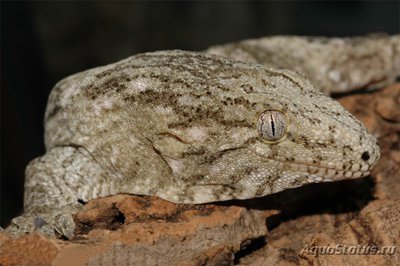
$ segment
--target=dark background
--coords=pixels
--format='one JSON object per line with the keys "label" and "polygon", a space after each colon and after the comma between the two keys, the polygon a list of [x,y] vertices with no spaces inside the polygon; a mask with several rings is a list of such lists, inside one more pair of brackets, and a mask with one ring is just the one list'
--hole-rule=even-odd
{"label": "dark background", "polygon": [[400,1],[315,2],[292,1],[276,2],[223,1],[213,2],[141,2],[7,2],[1,1],[1,152],[0,201],[0,225],[5,227],[11,218],[17,215],[22,211],[24,168],[29,161],[44,153],[42,120],[48,95],[52,87],[57,81],[66,76],[89,68],[114,62],[131,55],[142,52],[166,49],[202,50],[213,44],[219,44],[249,38],[281,34],[340,36],[358,35],[373,32],[385,32],[397,35],[400,31]]}

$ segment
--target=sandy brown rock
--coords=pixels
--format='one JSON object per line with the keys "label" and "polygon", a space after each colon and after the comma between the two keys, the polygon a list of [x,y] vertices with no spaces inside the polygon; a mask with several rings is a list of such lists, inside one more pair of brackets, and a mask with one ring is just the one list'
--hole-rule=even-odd
{"label": "sandy brown rock", "polygon": [[313,184],[261,198],[247,201],[232,201],[217,205],[182,205],[170,203],[157,198],[120,195],[94,200],[86,204],[86,210],[76,215],[76,237],[68,241],[46,238],[33,233],[16,239],[0,232],[0,265],[47,265],[51,262],[55,265],[151,265],[158,264],[189,265],[229,265],[235,263],[245,265],[400,265],[398,250],[393,256],[388,249],[385,255],[367,254],[352,255],[346,254],[329,255],[314,251],[318,247],[344,245],[351,247],[358,245],[377,248],[395,246],[399,249],[400,229],[400,117],[400,83],[379,91],[341,97],[340,102],[368,127],[379,139],[382,157],[370,177],[331,183]]}
{"label": "sandy brown rock", "polygon": [[17,239],[15,239],[3,233],[0,233],[0,265],[49,265],[54,259],[59,251],[57,246],[53,244],[52,240],[47,239],[43,236],[36,234],[32,234],[23,236]]}
{"label": "sandy brown rock", "polygon": [[[75,220],[77,226],[74,238],[69,241],[49,239],[34,234],[14,239],[8,236],[0,234],[0,250],[0,262],[4,265],[33,265],[36,261],[44,264],[65,265],[160,265],[165,263],[175,265],[201,265],[206,264],[213,265],[230,264],[234,257],[234,253],[245,247],[253,239],[265,236],[267,232],[265,221],[266,215],[276,213],[257,210],[250,210],[240,206],[206,205],[194,205],[174,204],[154,197],[122,195],[93,200],[86,204],[85,210],[76,215]],[[28,248],[29,252],[24,255],[22,251]]]}
{"label": "sandy brown rock", "polygon": [[[319,254],[315,252],[300,252],[300,262],[305,265],[309,264],[336,265],[400,265],[400,259],[396,254],[396,250],[399,246],[400,226],[400,200],[376,200],[363,209],[357,217],[348,224],[341,227],[329,234],[325,233],[315,234],[311,240],[306,243],[310,248],[317,246],[329,246],[334,247],[341,244],[343,251],[347,245],[347,254],[334,255],[324,254]],[[377,252],[382,251],[384,254],[373,254],[372,248],[376,248]],[[367,247],[372,250],[361,249],[361,246]],[[356,249],[360,245],[360,250],[355,255]]]}

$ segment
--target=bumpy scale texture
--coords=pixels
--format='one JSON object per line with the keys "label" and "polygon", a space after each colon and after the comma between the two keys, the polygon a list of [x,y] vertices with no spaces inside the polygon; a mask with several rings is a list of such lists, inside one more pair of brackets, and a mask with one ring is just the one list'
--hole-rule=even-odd
{"label": "bumpy scale texture", "polygon": [[233,59],[296,70],[304,75],[318,88],[326,94],[335,93],[343,93],[353,90],[371,87],[382,87],[392,83],[400,73],[400,35],[389,36],[385,34],[372,34],[367,36],[347,38],[304,37],[294,36],[278,36],[249,40],[245,40],[240,42],[210,47],[207,52],[213,54],[222,55]]}
{"label": "bumpy scale texture", "polygon": [[[154,195],[176,203],[200,203],[257,197],[310,183],[356,178],[368,175],[380,155],[375,137],[369,134],[361,123],[336,102],[322,93],[301,75],[288,70],[242,62],[211,54],[179,51],[163,51],[136,55],[116,63],[75,74],[59,82],[51,92],[45,116],[45,136],[46,154],[32,161],[26,168],[25,213],[13,220],[9,230],[15,232],[39,230],[50,235],[56,231],[68,237],[72,237],[74,225],[71,214],[81,207],[78,202],[119,193]],[[268,141],[261,137],[259,128],[264,128],[271,134],[279,134],[279,139]],[[277,111],[281,114],[268,119],[259,116]]]}

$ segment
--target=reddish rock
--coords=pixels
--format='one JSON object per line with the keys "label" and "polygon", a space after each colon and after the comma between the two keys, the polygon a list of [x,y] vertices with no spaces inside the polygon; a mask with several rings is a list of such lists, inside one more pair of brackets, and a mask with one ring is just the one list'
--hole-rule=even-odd
{"label": "reddish rock", "polygon": [[49,265],[54,259],[57,255],[59,251],[59,247],[56,246],[53,241],[58,241],[48,239],[43,236],[36,234],[32,234],[23,236],[19,238],[15,239],[3,233],[0,233],[0,265]]}
{"label": "reddish rock", "polygon": [[[93,200],[86,204],[85,209],[74,217],[77,226],[74,238],[68,241],[49,239],[34,234],[14,239],[4,234],[0,234],[0,250],[0,262],[4,265],[33,265],[36,261],[44,264],[61,265],[157,265],[163,264],[198,265],[207,264],[218,265],[231,262],[236,252],[243,248],[254,239],[265,236],[267,232],[265,221],[267,216],[276,213],[275,211],[250,210],[243,207],[206,204],[202,205],[194,205],[174,204],[155,197],[123,195],[109,197]],[[29,252],[23,252],[28,248]]]}

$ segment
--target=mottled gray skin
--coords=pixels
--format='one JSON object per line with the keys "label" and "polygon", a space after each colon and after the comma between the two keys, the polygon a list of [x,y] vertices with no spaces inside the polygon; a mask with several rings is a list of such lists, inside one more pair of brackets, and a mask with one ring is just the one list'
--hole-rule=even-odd
{"label": "mottled gray skin", "polygon": [[[375,137],[368,133],[363,125],[335,101],[323,94],[302,76],[292,71],[235,61],[223,57],[201,53],[177,51],[164,51],[137,55],[113,64],[85,71],[66,78],[56,85],[50,95],[45,116],[45,136],[46,154],[32,161],[27,167],[23,215],[14,219],[8,230],[17,233],[35,230],[52,235],[55,231],[69,238],[73,235],[74,225],[71,215],[82,207],[78,202],[119,193],[154,195],[173,202],[182,203],[202,203],[234,199],[246,199],[266,195],[305,184],[354,178],[366,176],[379,159],[380,153]],[[261,139],[257,129],[257,122],[261,113],[267,110],[277,110],[285,115],[286,135],[278,141],[269,142]]]}
{"label": "mottled gray skin", "polygon": [[326,94],[337,93],[343,93],[362,88],[378,88],[393,83],[400,73],[400,35],[389,36],[385,34],[372,34],[367,36],[347,38],[302,37],[296,36],[278,36],[249,40],[245,40],[240,42],[210,47],[206,53],[226,56],[233,59],[295,70],[303,74],[320,90]]}

